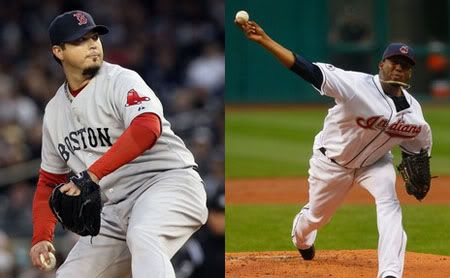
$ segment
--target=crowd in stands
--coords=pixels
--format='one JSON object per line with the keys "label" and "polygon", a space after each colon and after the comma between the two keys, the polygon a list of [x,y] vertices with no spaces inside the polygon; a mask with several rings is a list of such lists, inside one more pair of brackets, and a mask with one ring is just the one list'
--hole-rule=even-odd
{"label": "crowd in stands", "polygon": [[[54,277],[54,273],[43,273],[32,268],[28,255],[32,233],[32,222],[31,207],[38,174],[41,151],[41,129],[44,107],[65,80],[60,65],[53,60],[47,29],[52,19],[62,12],[79,9],[91,13],[97,23],[110,27],[110,33],[102,38],[106,61],[119,64],[138,72],[158,96],[163,104],[166,117],[172,124],[172,128],[185,142],[194,155],[205,183],[207,193],[211,200],[208,205],[219,214],[219,232],[211,232],[211,225],[206,225],[192,238],[210,260],[213,254],[218,258],[212,267],[223,274],[224,238],[224,211],[220,204],[224,196],[224,105],[223,101],[225,84],[224,25],[224,0],[77,0],[69,1],[47,0],[15,0],[2,3],[0,14],[0,277]],[[63,260],[78,237],[57,227],[56,240],[58,264]],[[205,263],[195,264],[195,269],[208,268]],[[191,271],[186,277],[202,277]],[[28,171],[12,171],[19,166]],[[176,273],[187,273],[180,270]]]}

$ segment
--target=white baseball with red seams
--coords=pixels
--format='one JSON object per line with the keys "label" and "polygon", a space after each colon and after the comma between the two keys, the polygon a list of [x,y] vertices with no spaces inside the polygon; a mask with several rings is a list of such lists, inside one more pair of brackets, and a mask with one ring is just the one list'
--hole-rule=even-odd
{"label": "white baseball with red seams", "polygon": [[135,159],[100,180],[100,185],[104,201],[100,234],[95,237],[81,237],[57,273],[57,277],[116,277],[122,273],[129,274],[132,268],[133,277],[148,277],[149,271],[156,277],[176,277],[169,260],[184,243],[207,220],[206,195],[202,179],[193,168],[196,164],[191,153],[185,146],[182,140],[174,134],[164,116],[162,106],[158,98],[136,72],[103,61],[100,71],[74,99],[67,89],[67,83],[63,84],[46,107],[43,126],[42,159],[41,168],[49,173],[62,174],[71,171],[78,173],[85,170],[110,149],[117,139],[138,115],[149,112],[157,115],[161,121],[161,134],[154,146]]}
{"label": "white baseball with red seams", "polygon": [[378,277],[402,275],[404,258],[407,238],[402,226],[401,208],[395,192],[396,175],[392,161],[391,149],[397,145],[406,153],[418,153],[423,148],[431,152],[432,139],[430,126],[424,119],[420,105],[406,90],[401,89],[410,107],[398,112],[392,99],[383,92],[378,75],[373,75],[357,72],[345,71],[328,64],[314,63],[320,68],[324,79],[319,93],[335,98],[336,105],[329,109],[323,128],[315,137],[309,172],[309,203],[303,207],[293,226],[294,243],[298,248],[305,249],[313,244],[317,229],[328,222],[353,185],[358,184],[368,190],[375,200],[377,212],[377,223],[379,234],[379,270]]}

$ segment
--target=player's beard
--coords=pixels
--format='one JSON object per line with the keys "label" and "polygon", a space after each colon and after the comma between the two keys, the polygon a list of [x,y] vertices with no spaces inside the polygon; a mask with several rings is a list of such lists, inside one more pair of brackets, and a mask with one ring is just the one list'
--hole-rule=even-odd
{"label": "player's beard", "polygon": [[84,69],[82,73],[82,75],[88,79],[92,79],[98,72],[100,68],[99,64],[94,66],[91,66]]}

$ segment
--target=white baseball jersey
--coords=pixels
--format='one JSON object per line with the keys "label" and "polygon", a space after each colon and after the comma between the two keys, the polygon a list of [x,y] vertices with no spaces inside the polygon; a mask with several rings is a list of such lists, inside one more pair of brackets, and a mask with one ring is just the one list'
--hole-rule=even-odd
{"label": "white baseball jersey", "polygon": [[336,105],[329,110],[325,120],[323,129],[315,138],[314,149],[325,148],[327,157],[336,161],[340,165],[347,168],[359,168],[373,164],[392,149],[395,145],[399,145],[407,153],[418,153],[422,147],[431,152],[431,131],[423,116],[420,104],[405,90],[402,90],[410,107],[398,112],[392,99],[383,92],[378,75],[371,75],[359,72],[345,71],[329,64],[315,63],[321,69],[324,79],[319,93],[335,98]]}
{"label": "white baseball jersey", "polygon": [[196,165],[193,156],[185,146],[181,139],[174,134],[170,127],[170,123],[164,118],[162,105],[156,95],[136,72],[103,61],[100,71],[74,99],[70,93],[65,82],[46,106],[43,125],[42,160],[41,168],[48,172],[58,174],[67,173],[71,170],[76,173],[86,170],[112,146],[137,115],[150,112],[158,115],[161,121],[161,135],[154,146],[135,159],[100,180],[100,185],[109,200],[113,202],[123,199],[156,174],[160,172],[172,169],[190,168]]}
{"label": "white baseball jersey", "polygon": [[294,218],[292,232],[292,240],[297,249],[308,249],[315,243],[317,230],[328,223],[353,186],[357,184],[366,189],[375,200],[377,215],[377,226],[379,235],[378,250],[378,277],[402,277],[407,236],[403,228],[401,208],[396,193],[396,174],[390,152],[391,148],[398,144],[405,152],[418,153],[422,147],[431,152],[431,130],[423,117],[420,105],[406,90],[402,91],[410,107],[397,112],[394,100],[384,93],[378,76],[357,72],[345,71],[328,64],[316,63],[323,75],[323,81],[319,93],[335,98],[336,105],[329,109],[323,128],[315,138],[313,154],[310,160],[309,177],[309,201]]}

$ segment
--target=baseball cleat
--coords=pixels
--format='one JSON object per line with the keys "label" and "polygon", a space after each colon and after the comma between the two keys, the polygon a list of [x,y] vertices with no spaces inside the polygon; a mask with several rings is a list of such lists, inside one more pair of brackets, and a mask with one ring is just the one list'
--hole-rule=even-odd
{"label": "baseball cleat", "polygon": [[315,254],[315,248],[314,243],[310,248],[306,249],[298,249],[299,252],[304,260],[312,260],[314,258]]}
{"label": "baseball cleat", "polygon": [[[293,224],[291,236],[292,242],[299,252],[304,260],[311,260],[314,258],[315,254],[315,249],[314,244],[310,245],[308,245],[305,243],[300,243],[297,238],[296,225],[297,227],[298,221],[299,219],[302,213],[303,212],[299,212],[294,219]],[[313,238],[312,238],[314,241],[317,232],[313,230]]]}

